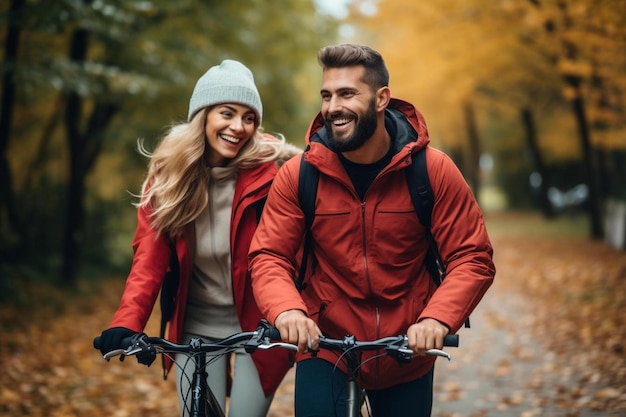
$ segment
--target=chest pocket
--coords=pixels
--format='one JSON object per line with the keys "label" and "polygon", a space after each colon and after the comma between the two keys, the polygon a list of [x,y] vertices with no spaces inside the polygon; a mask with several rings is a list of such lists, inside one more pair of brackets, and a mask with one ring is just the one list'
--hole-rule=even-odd
{"label": "chest pocket", "polygon": [[398,267],[410,262],[414,262],[418,258],[422,258],[424,250],[419,248],[427,248],[424,229],[416,215],[412,205],[395,207],[378,207],[373,216],[373,233],[371,241],[372,250],[367,254],[378,263],[391,265]]}
{"label": "chest pocket", "polygon": [[313,243],[317,258],[337,267],[349,267],[358,259],[362,244],[360,238],[361,234],[359,217],[361,213],[352,211],[345,207],[336,207],[338,208],[316,212],[315,220],[311,230]]}

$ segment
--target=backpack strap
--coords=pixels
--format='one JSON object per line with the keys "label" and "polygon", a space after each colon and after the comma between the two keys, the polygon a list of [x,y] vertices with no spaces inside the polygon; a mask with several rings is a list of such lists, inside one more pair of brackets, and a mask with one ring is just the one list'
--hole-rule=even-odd
{"label": "backpack strap", "polygon": [[267,196],[265,196],[253,204],[255,208],[256,214],[256,220],[257,226],[260,222],[260,221],[264,207],[265,204],[267,200]]}
{"label": "backpack strap", "polygon": [[319,176],[319,171],[305,160],[306,151],[302,153],[299,175],[298,196],[300,206],[304,212],[305,220],[305,228],[303,253],[299,273],[296,282],[296,287],[300,293],[305,287],[304,280],[306,272],[311,242],[311,227],[315,214],[315,203],[317,192]]}
{"label": "backpack strap", "polygon": [[[425,265],[435,284],[439,286],[445,278],[447,274],[444,263],[439,252],[437,243],[431,231],[431,220],[434,203],[434,195],[427,170],[426,155],[426,147],[413,154],[413,163],[406,169],[407,181],[411,198],[420,221],[424,228],[429,245],[425,259]],[[466,328],[470,327],[469,316],[464,323]]]}
{"label": "backpack strap", "polygon": [[[160,300],[161,317],[160,326],[160,337],[164,339],[167,324],[171,319],[174,313],[180,276],[179,271],[180,271],[176,248],[174,241],[171,241],[170,246],[171,252],[169,269],[165,274],[161,289]],[[163,379],[167,381],[166,355],[162,355],[161,359],[163,372]]]}
{"label": "backpack strap", "polygon": [[169,269],[165,274],[161,290],[160,302],[161,314],[160,337],[165,337],[165,330],[167,322],[170,321],[173,315],[175,307],[175,303],[179,282],[179,266],[176,248],[173,241],[170,245],[171,254],[170,255]]}
{"label": "backpack strap", "polygon": [[426,267],[436,285],[439,286],[445,277],[446,272],[434,238],[431,232],[431,219],[434,202],[434,195],[427,171],[426,158],[426,151],[423,149],[413,154],[413,163],[406,169],[407,181],[411,198],[418,217],[425,230],[429,246],[427,254],[425,259]]}

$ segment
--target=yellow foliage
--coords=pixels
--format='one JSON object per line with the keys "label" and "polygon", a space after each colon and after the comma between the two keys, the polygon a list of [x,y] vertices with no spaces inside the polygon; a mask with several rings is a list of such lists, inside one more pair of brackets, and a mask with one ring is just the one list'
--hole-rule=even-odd
{"label": "yellow foliage", "polygon": [[[513,0],[494,2],[490,0],[433,0],[425,1],[403,0],[382,0],[375,2],[378,11],[373,15],[359,15],[357,11],[367,0],[355,0],[350,22],[367,34],[373,46],[383,54],[391,73],[390,86],[394,95],[408,99],[425,113],[431,132],[438,132],[449,146],[460,146],[466,140],[460,115],[462,103],[471,100],[504,115],[505,108],[530,108],[541,118],[575,118],[570,107],[561,105],[555,106],[556,101],[566,102],[582,94],[587,98],[595,91],[612,95],[608,106],[613,109],[622,109],[618,116],[604,121],[616,127],[626,125],[626,116],[621,105],[626,99],[626,24],[626,11],[620,2],[602,2],[583,0],[561,6],[557,1],[547,0],[534,3]],[[554,130],[547,135],[557,148],[571,139],[555,124]],[[576,76],[583,82],[580,92],[565,86],[564,76]],[[591,114],[598,106],[598,100],[590,100],[585,103]],[[509,124],[516,129],[519,122],[515,113]],[[364,40],[357,35],[352,41]]]}

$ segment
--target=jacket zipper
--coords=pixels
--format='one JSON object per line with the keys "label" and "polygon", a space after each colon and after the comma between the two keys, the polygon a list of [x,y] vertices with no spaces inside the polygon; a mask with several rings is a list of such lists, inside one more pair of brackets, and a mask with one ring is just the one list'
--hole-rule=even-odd
{"label": "jacket zipper", "polygon": [[365,218],[365,202],[361,200],[361,207],[362,229],[362,236],[363,256],[364,270],[365,272],[369,295],[373,295],[373,290],[371,281],[369,273],[369,267],[367,257],[367,246]]}
{"label": "jacket zipper", "polygon": [[[367,242],[365,207],[365,202],[361,201],[362,233],[363,256],[364,268],[365,273],[368,287],[369,295],[373,297],[373,291],[367,258]],[[375,321],[375,338],[380,338],[380,311],[377,305],[374,307]],[[375,384],[378,385],[377,377],[380,373],[380,360],[376,358],[375,363]]]}

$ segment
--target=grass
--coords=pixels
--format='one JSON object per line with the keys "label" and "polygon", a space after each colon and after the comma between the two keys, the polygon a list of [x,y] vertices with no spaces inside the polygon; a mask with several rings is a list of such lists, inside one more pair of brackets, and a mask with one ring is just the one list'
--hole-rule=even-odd
{"label": "grass", "polygon": [[489,232],[493,234],[504,235],[515,237],[521,237],[534,238],[541,237],[558,239],[579,238],[585,238],[589,236],[590,231],[589,221],[586,215],[577,213],[565,215],[551,219],[547,219],[539,213],[533,212],[486,212],[485,219]]}

